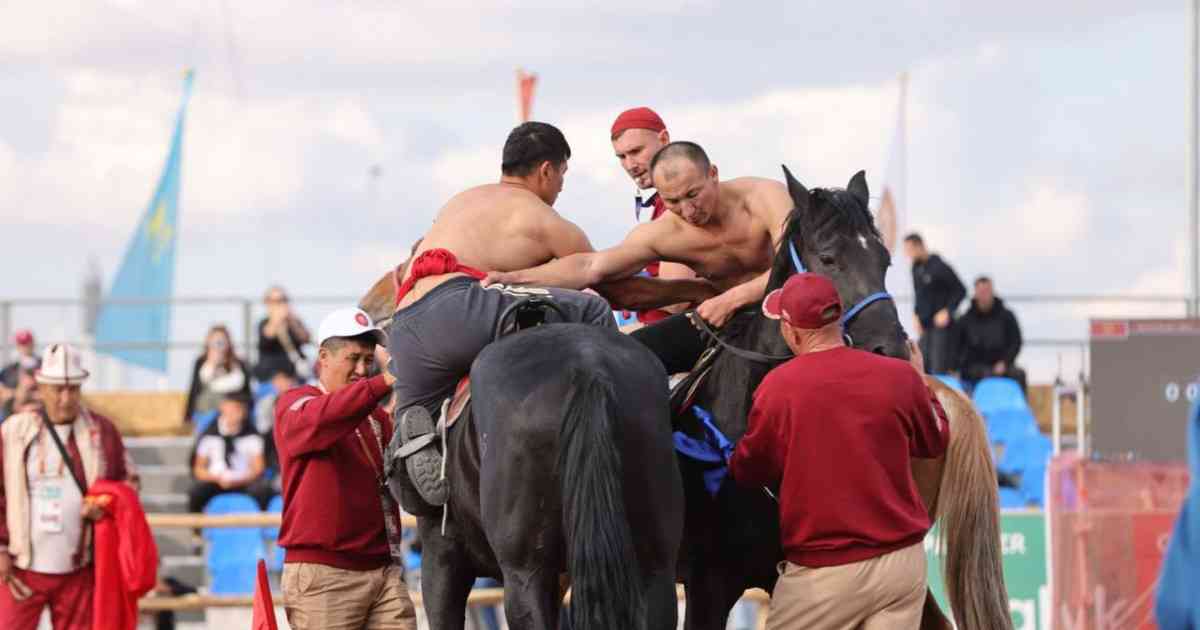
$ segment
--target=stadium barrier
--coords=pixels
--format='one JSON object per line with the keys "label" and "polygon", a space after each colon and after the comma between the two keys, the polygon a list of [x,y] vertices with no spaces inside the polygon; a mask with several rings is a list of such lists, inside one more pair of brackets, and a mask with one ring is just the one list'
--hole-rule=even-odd
{"label": "stadium barrier", "polygon": [[[147,513],[147,520],[152,529],[181,528],[187,529],[225,527],[278,527],[281,523],[281,515],[277,513],[263,513],[216,515],[193,514]],[[249,595],[241,596],[193,594],[181,596],[154,596],[141,599],[138,604],[139,610],[143,612],[176,611],[202,611],[212,608],[248,608],[253,606],[253,597]],[[504,588],[482,588],[471,591],[467,603],[468,607],[503,605]],[[756,628],[764,628],[770,598],[768,594],[760,589],[749,589],[743,595],[743,599],[760,604],[757,613]],[[405,513],[400,521],[403,528],[415,528],[417,524],[416,518]],[[421,593],[414,592],[409,594],[418,609],[422,606]],[[276,606],[283,606],[283,595],[275,592],[272,596]],[[679,601],[684,601],[684,589],[680,585],[676,590]],[[568,590],[564,601],[569,601],[571,595]]]}
{"label": "stadium barrier", "polygon": [[1096,461],[1072,453],[1053,458],[1047,476],[1048,512],[1046,522],[1048,533],[1051,627],[1064,630],[1151,630],[1156,628],[1153,619],[1153,598],[1170,534],[1187,491],[1189,475],[1187,465],[1131,461]]}

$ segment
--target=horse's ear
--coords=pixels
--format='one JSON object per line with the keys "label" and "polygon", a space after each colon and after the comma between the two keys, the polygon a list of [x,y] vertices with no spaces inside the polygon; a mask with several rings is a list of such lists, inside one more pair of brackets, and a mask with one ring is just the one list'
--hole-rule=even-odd
{"label": "horse's ear", "polygon": [[796,208],[803,212],[808,210],[809,192],[793,175],[786,165],[781,165],[784,173],[789,193],[792,198]]}
{"label": "horse's ear", "polygon": [[859,170],[850,180],[847,186],[846,190],[866,208],[869,207],[869,192],[864,170]]}

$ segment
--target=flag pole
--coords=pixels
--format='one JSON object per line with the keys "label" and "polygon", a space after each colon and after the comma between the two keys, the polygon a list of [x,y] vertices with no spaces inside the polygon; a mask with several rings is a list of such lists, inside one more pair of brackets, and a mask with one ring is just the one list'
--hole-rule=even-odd
{"label": "flag pole", "polygon": [[900,73],[900,111],[899,116],[900,130],[899,134],[900,144],[900,172],[898,176],[900,183],[898,205],[907,215],[911,209],[907,202],[907,193],[909,183],[907,177],[907,105],[908,71]]}
{"label": "flag pole", "polygon": [[1200,0],[1193,0],[1191,4],[1190,25],[1190,40],[1189,77],[1190,81],[1189,120],[1189,157],[1187,178],[1189,183],[1189,210],[1190,228],[1189,232],[1191,293],[1187,306],[1187,316],[1196,317],[1200,308],[1200,242],[1200,180],[1197,176],[1197,170],[1200,166],[1200,146],[1197,136],[1199,131],[1197,118],[1200,113],[1200,87],[1198,78],[1200,53],[1200,37],[1197,20],[1200,19]]}

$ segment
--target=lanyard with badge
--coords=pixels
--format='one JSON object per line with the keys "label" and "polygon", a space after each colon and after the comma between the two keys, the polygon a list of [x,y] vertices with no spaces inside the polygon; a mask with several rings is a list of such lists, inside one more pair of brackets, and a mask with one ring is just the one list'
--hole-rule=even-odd
{"label": "lanyard with badge", "polygon": [[[63,497],[61,488],[53,487],[44,487],[42,496],[35,497],[39,502],[38,518],[35,527],[40,531],[48,533],[63,533]],[[69,472],[80,492],[81,498],[87,494],[86,486],[78,475],[70,457],[56,428],[42,411],[42,426],[51,437],[61,457],[57,477],[61,477],[64,468]],[[43,451],[39,456],[39,473],[45,476],[45,455]],[[73,426],[69,431],[67,439],[74,439]],[[40,441],[39,450],[44,449],[44,442]]]}
{"label": "lanyard with badge", "polygon": [[[403,567],[402,535],[398,518],[398,507],[390,492],[384,470],[382,458],[377,463],[360,429],[356,428],[355,433],[366,457],[377,478],[377,489],[381,500],[390,556],[398,566]],[[380,453],[384,452],[381,429],[378,421],[372,415],[369,419],[371,430],[374,435]]]}

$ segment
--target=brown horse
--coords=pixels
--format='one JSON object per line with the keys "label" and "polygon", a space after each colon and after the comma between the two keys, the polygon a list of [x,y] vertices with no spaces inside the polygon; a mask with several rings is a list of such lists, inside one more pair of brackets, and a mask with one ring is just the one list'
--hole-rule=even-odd
{"label": "brown horse", "polygon": [[[1002,572],[996,477],[984,423],[967,400],[935,379],[926,379],[948,413],[952,438],[944,459],[913,461],[912,472],[930,513],[940,528],[945,563],[944,574],[952,610],[959,630],[1007,630],[1012,627]],[[777,288],[801,268],[832,278],[851,318],[843,324],[853,347],[906,359],[908,352],[894,303],[886,297],[884,277],[891,260],[867,209],[867,187],[862,172],[852,179],[846,190],[807,190],[784,168],[794,205],[773,265],[769,288]],[[776,580],[776,563],[783,559],[779,533],[778,506],[766,492],[746,490],[727,480],[713,497],[704,486],[704,476],[715,464],[681,459],[687,505],[684,547],[681,554],[682,575],[687,587],[686,629],[717,630],[724,628],[729,611],[746,588],[759,587],[771,592]],[[779,333],[778,323],[765,318],[755,309],[738,315],[722,334],[723,342],[741,351],[720,353],[696,395],[695,403],[710,413],[719,430],[734,442],[744,434],[752,394],[768,371],[790,352]],[[923,629],[951,627],[930,593],[926,600]],[[681,428],[695,439],[706,439],[705,431],[690,414],[684,414]]]}

